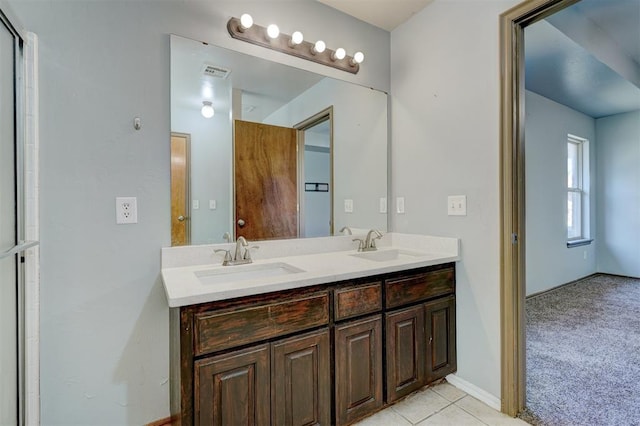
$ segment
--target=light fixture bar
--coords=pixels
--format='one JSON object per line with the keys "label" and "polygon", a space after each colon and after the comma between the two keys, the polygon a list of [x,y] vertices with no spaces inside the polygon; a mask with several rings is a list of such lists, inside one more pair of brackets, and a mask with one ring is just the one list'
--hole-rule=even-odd
{"label": "light fixture bar", "polygon": [[248,28],[244,28],[240,23],[240,19],[233,17],[228,21],[227,28],[230,34],[233,38],[291,55],[355,74],[359,72],[360,64],[351,56],[346,55],[341,59],[337,58],[334,50],[327,48],[322,52],[313,53],[314,44],[305,40],[298,44],[291,43],[291,35],[280,33],[278,37],[270,39],[266,36],[267,32],[267,28],[254,24]]}

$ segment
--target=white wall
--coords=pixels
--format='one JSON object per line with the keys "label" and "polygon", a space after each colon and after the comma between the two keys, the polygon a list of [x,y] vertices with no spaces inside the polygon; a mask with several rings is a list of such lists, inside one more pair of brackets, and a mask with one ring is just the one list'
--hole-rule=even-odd
{"label": "white wall", "polygon": [[[304,192],[304,237],[317,237],[330,236],[331,204],[331,192],[321,192],[305,191],[304,187],[300,189]],[[304,158],[304,182],[309,182],[330,183],[330,153],[311,149],[305,147]],[[308,137],[312,132],[307,132]]]}
{"label": "white wall", "polygon": [[596,171],[595,154],[599,139],[596,137],[595,122],[593,118],[532,92],[526,90],[525,103],[525,142],[526,158],[525,162],[526,184],[526,295],[538,293],[592,274],[596,272],[596,250],[598,238],[591,245],[568,248],[566,223],[567,211],[567,135],[571,134],[589,140],[590,185],[584,188],[589,198],[590,236],[595,238],[596,222],[595,208],[597,197],[595,179]]}
{"label": "white wall", "polygon": [[[385,90],[389,84],[389,34],[311,0],[279,1],[130,1],[98,0],[89,2],[12,0],[8,3],[25,26],[39,35],[40,44],[41,226],[41,382],[42,424],[103,424],[108,425],[143,424],[169,415],[168,310],[160,279],[160,248],[170,244],[169,135],[170,131],[169,60],[169,33],[179,34]],[[231,39],[226,30],[226,20],[248,10],[261,25],[274,19],[289,34],[295,24],[311,38],[323,37],[329,46],[342,45],[348,50],[362,49],[368,57],[357,76]],[[115,226],[114,199],[117,195],[138,197],[139,224]],[[133,130],[133,117],[142,117],[142,131]]]}
{"label": "white wall", "polygon": [[598,271],[613,274],[640,277],[640,111],[636,111],[602,118],[596,120],[597,154],[597,189],[599,194],[597,208]]}
{"label": "white wall", "polygon": [[[462,244],[462,260],[457,266],[457,316],[458,376],[498,398],[500,394],[499,188],[499,15],[518,1],[478,1],[435,0],[432,4],[392,32],[391,40],[392,146],[392,195],[405,197],[406,214],[392,216],[393,231],[460,237]],[[447,195],[467,195],[467,216],[447,217]]]}

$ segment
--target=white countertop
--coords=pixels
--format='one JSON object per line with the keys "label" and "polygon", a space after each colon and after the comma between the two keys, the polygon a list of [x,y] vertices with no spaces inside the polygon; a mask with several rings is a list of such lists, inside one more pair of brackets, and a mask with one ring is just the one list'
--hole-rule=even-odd
{"label": "white countertop", "polygon": [[[356,245],[351,241],[354,236],[267,241],[256,242],[260,249],[252,252],[253,263],[247,265],[221,266],[222,256],[213,255],[213,250],[218,248],[229,249],[236,246],[232,244],[162,248],[162,276],[169,307],[177,307],[321,284],[452,262],[460,260],[459,239],[392,233],[388,233],[378,243],[378,253],[383,256],[398,251],[402,254],[396,259],[377,261],[356,256]],[[274,276],[263,276],[237,279],[231,278],[236,273],[240,276],[246,272],[279,266],[302,271]],[[204,284],[196,274],[215,274],[217,283]],[[221,276],[230,277],[229,281],[221,280]]]}

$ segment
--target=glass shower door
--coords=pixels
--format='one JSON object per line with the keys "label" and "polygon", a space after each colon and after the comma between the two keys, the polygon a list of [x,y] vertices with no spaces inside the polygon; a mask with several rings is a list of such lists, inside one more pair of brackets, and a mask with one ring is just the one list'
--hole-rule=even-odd
{"label": "glass shower door", "polygon": [[21,236],[22,190],[21,166],[22,152],[21,133],[19,129],[22,118],[19,112],[20,99],[17,88],[21,79],[18,74],[21,51],[21,41],[0,9],[0,425],[15,425],[22,422],[21,408],[22,376],[21,354],[22,346],[22,291],[21,255],[28,245],[20,241]]}

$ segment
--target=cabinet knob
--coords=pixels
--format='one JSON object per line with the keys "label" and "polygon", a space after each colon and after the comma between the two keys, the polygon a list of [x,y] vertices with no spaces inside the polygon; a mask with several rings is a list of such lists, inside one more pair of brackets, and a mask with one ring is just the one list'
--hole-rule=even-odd
{"label": "cabinet knob", "polygon": [[239,219],[237,222],[238,226],[242,228],[246,223],[243,219]]}

